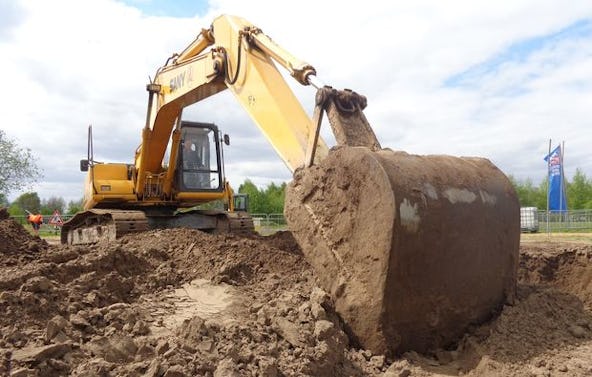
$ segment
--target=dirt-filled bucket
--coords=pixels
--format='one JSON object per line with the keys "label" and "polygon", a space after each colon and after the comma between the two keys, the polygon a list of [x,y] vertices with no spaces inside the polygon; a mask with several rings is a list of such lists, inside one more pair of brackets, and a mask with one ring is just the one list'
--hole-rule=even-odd
{"label": "dirt-filled bucket", "polygon": [[514,189],[506,176],[487,159],[433,155],[420,156],[384,149],[374,152],[366,147],[336,147],[319,165],[297,171],[287,191],[285,213],[289,226],[311,264],[315,269],[323,287],[332,294],[338,311],[355,341],[376,353],[393,354],[412,349],[422,351],[447,345],[459,338],[470,324],[479,323],[492,317],[505,302],[513,300],[517,273],[520,230],[519,205]]}

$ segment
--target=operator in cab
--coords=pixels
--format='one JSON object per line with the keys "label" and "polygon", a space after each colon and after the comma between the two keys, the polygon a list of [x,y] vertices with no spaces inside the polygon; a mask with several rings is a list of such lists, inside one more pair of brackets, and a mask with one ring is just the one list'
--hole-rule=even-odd
{"label": "operator in cab", "polygon": [[203,151],[201,147],[202,143],[196,139],[188,138],[183,141],[183,150],[182,154],[183,174],[182,172],[184,186],[189,189],[206,189],[210,188],[209,184],[209,173],[202,171],[205,167],[202,160]]}

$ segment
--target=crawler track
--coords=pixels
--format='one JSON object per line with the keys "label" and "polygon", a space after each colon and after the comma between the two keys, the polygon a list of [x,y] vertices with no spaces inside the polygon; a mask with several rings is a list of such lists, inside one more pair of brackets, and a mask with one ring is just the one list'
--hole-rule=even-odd
{"label": "crawler track", "polygon": [[254,225],[251,216],[245,212],[230,212],[215,210],[209,210],[205,211],[197,210],[178,214],[148,215],[142,210],[129,210],[92,209],[77,214],[63,225],[61,235],[61,243],[66,244],[92,244],[101,241],[112,241],[126,234],[146,231],[152,229],[192,228],[214,233],[225,233],[246,234],[254,232]]}

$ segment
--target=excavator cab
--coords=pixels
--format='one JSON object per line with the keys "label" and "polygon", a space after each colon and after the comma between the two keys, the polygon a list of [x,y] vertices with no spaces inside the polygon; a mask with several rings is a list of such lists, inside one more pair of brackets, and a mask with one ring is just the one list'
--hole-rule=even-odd
{"label": "excavator cab", "polygon": [[181,134],[179,158],[177,160],[177,186],[180,192],[224,191],[224,181],[223,170],[221,169],[222,163],[221,145],[217,126],[213,124],[185,121],[181,123]]}

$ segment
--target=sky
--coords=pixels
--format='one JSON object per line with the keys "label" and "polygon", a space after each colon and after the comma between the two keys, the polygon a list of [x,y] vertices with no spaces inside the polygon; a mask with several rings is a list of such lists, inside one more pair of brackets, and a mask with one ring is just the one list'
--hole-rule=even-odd
{"label": "sky", "polygon": [[[79,160],[87,156],[87,126],[93,125],[95,159],[107,162],[131,162],[145,121],[147,98],[145,85],[167,58],[187,45],[220,14],[232,14],[246,18],[288,51],[316,68],[318,79],[336,88],[349,88],[368,97],[365,114],[383,146],[416,154],[443,154],[486,157],[507,174],[539,184],[546,175],[545,157],[550,144],[565,143],[565,169],[569,180],[577,168],[592,178],[592,2],[588,0],[559,1],[541,0],[476,1],[472,0],[367,1],[362,2],[326,2],[303,0],[294,7],[283,2],[214,0],[209,1],[103,0],[0,0],[0,70],[5,75],[0,93],[0,129],[36,156],[44,176],[25,191],[36,191],[41,198],[62,197],[67,201],[82,198],[84,174],[79,171]],[[231,139],[231,145],[225,148],[226,176],[235,188],[248,178],[260,187],[290,180],[290,172],[228,90],[184,110],[184,119],[216,123]],[[309,114],[313,111],[314,88],[289,83]],[[332,143],[329,126],[324,122],[321,134]],[[14,192],[8,197],[13,199],[21,193]]]}

